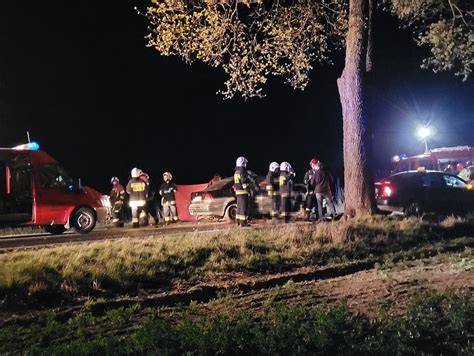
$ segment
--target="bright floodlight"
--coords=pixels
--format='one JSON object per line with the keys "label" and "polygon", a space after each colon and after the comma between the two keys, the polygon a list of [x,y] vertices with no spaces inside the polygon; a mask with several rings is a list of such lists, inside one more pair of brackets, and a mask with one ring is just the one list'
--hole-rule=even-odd
{"label": "bright floodlight", "polygon": [[417,129],[417,134],[421,139],[425,139],[432,135],[432,131],[430,127],[421,127]]}

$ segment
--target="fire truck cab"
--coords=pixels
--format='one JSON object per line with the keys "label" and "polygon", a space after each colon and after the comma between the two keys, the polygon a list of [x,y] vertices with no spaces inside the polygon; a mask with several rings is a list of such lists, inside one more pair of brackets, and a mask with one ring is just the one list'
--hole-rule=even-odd
{"label": "fire truck cab", "polygon": [[459,146],[457,147],[448,147],[431,149],[423,154],[409,157],[403,156],[396,156],[392,159],[394,163],[393,172],[394,173],[420,169],[431,170],[444,171],[448,166],[452,164],[455,166],[460,163],[464,166],[472,165],[474,161],[474,147],[466,146]]}
{"label": "fire truck cab", "polygon": [[93,230],[97,222],[106,220],[108,212],[108,200],[97,191],[87,186],[82,186],[71,178],[56,160],[44,152],[39,151],[36,142],[11,148],[0,148],[0,226],[23,226],[27,225],[42,226],[50,233],[57,234],[64,232],[67,228],[73,228],[76,232],[84,234]]}

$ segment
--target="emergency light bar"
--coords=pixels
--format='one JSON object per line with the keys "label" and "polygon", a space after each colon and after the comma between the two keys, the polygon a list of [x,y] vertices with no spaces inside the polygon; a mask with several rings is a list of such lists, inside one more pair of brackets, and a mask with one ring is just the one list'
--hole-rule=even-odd
{"label": "emergency light bar", "polygon": [[31,142],[31,143],[24,144],[13,147],[12,148],[12,149],[17,150],[31,150],[35,151],[39,150],[39,144],[35,142]]}

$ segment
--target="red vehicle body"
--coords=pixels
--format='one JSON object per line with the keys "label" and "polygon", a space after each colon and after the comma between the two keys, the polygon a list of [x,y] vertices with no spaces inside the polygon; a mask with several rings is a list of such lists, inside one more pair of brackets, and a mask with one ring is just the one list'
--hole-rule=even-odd
{"label": "red vehicle body", "polygon": [[53,233],[61,233],[68,228],[73,228],[80,233],[88,233],[94,228],[97,221],[103,221],[108,217],[107,199],[94,189],[75,183],[55,160],[45,152],[32,150],[0,149],[0,226],[22,226],[27,225],[44,226],[47,231]]}
{"label": "red vehicle body", "polygon": [[395,173],[413,170],[420,168],[428,170],[444,171],[450,164],[454,164],[461,163],[464,167],[469,162],[474,162],[474,147],[464,146],[459,146],[457,147],[453,147],[437,148],[429,150],[429,151],[419,155],[408,157],[402,157],[396,156],[393,173]]}

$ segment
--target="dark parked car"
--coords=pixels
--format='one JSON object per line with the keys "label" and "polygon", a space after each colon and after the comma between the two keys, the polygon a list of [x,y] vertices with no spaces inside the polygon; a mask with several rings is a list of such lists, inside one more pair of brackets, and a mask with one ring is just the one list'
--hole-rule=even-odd
{"label": "dark parked car", "polygon": [[474,211],[474,192],[472,188],[472,184],[467,183],[456,175],[437,171],[424,171],[409,171],[396,174],[376,183],[375,187],[377,206],[381,210],[408,215],[418,215],[424,213],[459,214],[466,213]]}
{"label": "dark parked car", "polygon": [[[191,203],[189,207],[190,214],[201,217],[215,218],[224,219],[230,221],[235,220],[237,206],[235,196],[233,189],[233,177],[229,177],[209,186],[202,191],[191,193]],[[256,176],[252,185],[251,183],[250,205],[249,214],[253,216],[269,215],[271,210],[271,201],[265,189],[266,184],[265,178]],[[292,205],[291,212],[299,212],[306,191],[305,186],[301,184],[294,184],[293,188],[294,192],[292,195]]]}

